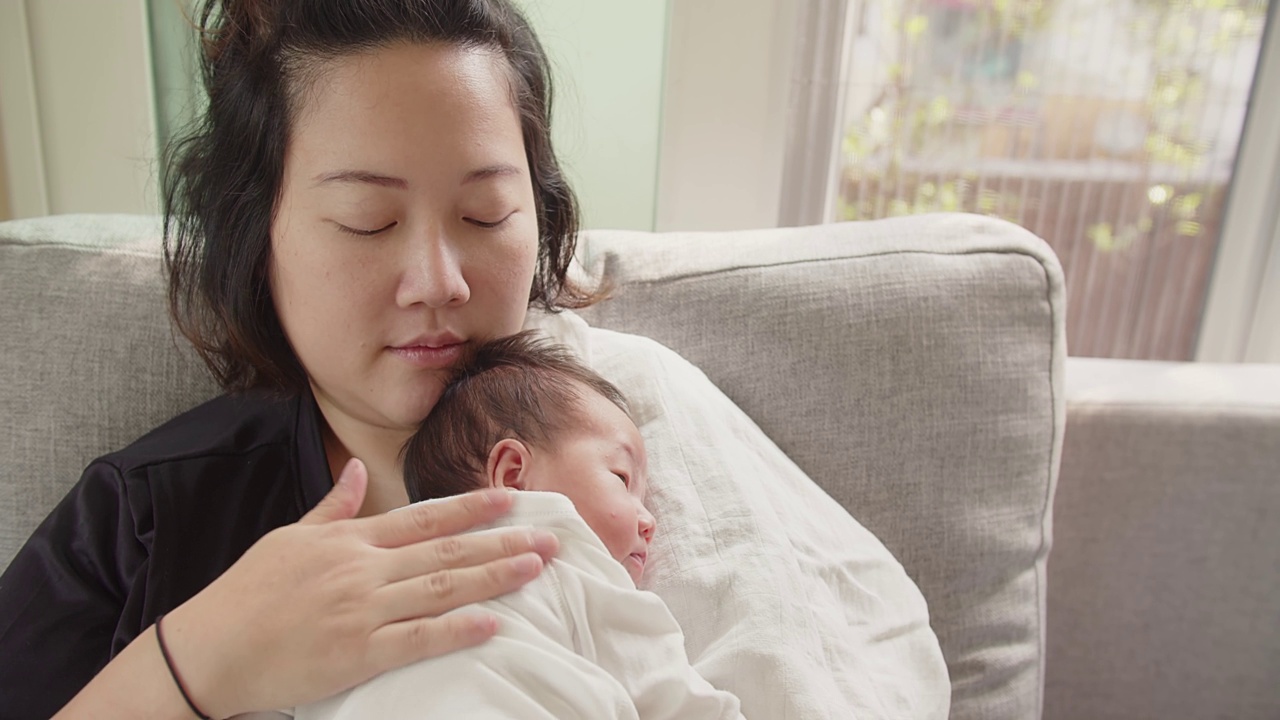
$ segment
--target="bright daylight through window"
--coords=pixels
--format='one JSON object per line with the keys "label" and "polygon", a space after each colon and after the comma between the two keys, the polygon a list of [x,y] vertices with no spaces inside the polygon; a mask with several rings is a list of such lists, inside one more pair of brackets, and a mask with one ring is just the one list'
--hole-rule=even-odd
{"label": "bright daylight through window", "polygon": [[1010,219],[1050,242],[1065,268],[1072,311],[1068,319],[1068,343],[1073,355],[1185,360],[1193,358],[1266,22],[1267,0],[868,0],[851,3],[840,167],[831,220],[866,219],[933,211],[976,212]]}

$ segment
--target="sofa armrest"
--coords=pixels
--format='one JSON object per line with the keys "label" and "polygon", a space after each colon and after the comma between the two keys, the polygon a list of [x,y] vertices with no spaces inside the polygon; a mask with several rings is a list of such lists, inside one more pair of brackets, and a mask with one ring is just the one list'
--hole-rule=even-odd
{"label": "sofa armrest", "polygon": [[1280,625],[1275,621],[1280,602],[1280,366],[1195,364],[1070,358],[1067,365],[1068,422],[1054,515],[1054,547],[1049,564],[1047,663],[1045,718],[1108,717],[1275,717],[1280,710]]}

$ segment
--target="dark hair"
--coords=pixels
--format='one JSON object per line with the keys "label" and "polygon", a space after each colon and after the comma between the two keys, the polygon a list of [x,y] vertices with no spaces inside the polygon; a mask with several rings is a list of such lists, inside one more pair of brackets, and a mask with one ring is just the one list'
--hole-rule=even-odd
{"label": "dark hair", "polygon": [[442,43],[495,50],[507,61],[534,189],[540,244],[529,302],[550,310],[588,305],[597,297],[574,286],[566,277],[579,225],[579,209],[552,150],[550,127],[552,88],[547,58],[528,22],[509,0],[207,0],[197,14],[201,43],[200,70],[209,105],[187,132],[166,148],[164,186],[164,257],[169,279],[169,305],[175,325],[193,344],[225,391],[263,388],[290,395],[306,388],[306,373],[289,345],[275,311],[269,280],[270,229],[282,181],[286,142],[303,96],[323,62],[352,53],[365,52],[397,42]]}
{"label": "dark hair", "polygon": [[547,448],[578,421],[583,389],[598,393],[628,413],[624,397],[615,386],[578,361],[568,349],[539,337],[531,330],[483,344],[453,374],[437,403],[404,448],[404,480],[411,501],[456,495],[480,487],[490,451],[502,439],[513,438],[535,447]]}

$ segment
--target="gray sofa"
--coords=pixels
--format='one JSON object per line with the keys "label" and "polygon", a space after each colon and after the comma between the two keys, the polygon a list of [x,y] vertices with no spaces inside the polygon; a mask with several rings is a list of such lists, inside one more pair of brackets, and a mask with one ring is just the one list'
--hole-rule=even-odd
{"label": "gray sofa", "polygon": [[[924,593],[951,673],[955,718],[1111,717],[1277,717],[1280,706],[1280,368],[1177,365],[1066,359],[1062,271],[1045,243],[1013,225],[971,216],[944,215],[822,227],[715,234],[588,233],[578,254],[586,271],[615,285],[613,298],[583,313],[593,324],[652,336],[695,362],[805,470],[894,552]],[[216,392],[188,348],[169,330],[159,269],[157,219],[126,216],[68,216],[0,224],[0,415],[9,420],[0,434],[0,568],[92,459]]]}

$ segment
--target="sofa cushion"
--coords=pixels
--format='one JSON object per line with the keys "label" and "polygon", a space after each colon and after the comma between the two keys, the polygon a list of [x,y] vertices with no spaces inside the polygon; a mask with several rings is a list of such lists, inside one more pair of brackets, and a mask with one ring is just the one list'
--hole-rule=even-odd
{"label": "sofa cushion", "polygon": [[91,458],[123,447],[160,423],[218,392],[187,342],[170,330],[158,254],[160,230],[158,219],[122,216],[66,216],[0,223],[0,336],[5,337],[0,353],[0,411],[6,425],[0,436],[0,567],[6,567],[17,549],[75,482]]}
{"label": "sofa cushion", "polygon": [[1051,509],[1064,428],[1065,300],[1061,267],[1044,241],[1011,224],[978,216],[936,215],[871,222],[732,233],[592,233],[579,252],[587,267],[616,286],[615,299],[583,313],[592,324],[653,337],[698,365],[798,464],[892,550],[923,593],[952,678],[952,718],[1035,718],[1041,713],[1044,668],[1045,565],[1051,537]]}
{"label": "sofa cushion", "polygon": [[[592,324],[653,337],[694,362],[804,470],[893,551],[925,596],[953,683],[952,718],[1036,718],[1040,713],[1043,677],[1045,563],[1050,541],[1050,511],[1062,438],[1063,286],[1060,268],[1045,243],[1013,225],[980,217],[944,215],[806,228],[706,234],[591,233],[579,253],[589,271],[615,285],[615,297],[583,313]],[[173,338],[165,312],[155,219],[117,216],[68,216],[0,224],[0,374],[0,415],[10,420],[0,439],[0,565],[4,565],[92,457],[120,446],[216,391],[184,342]]]}

